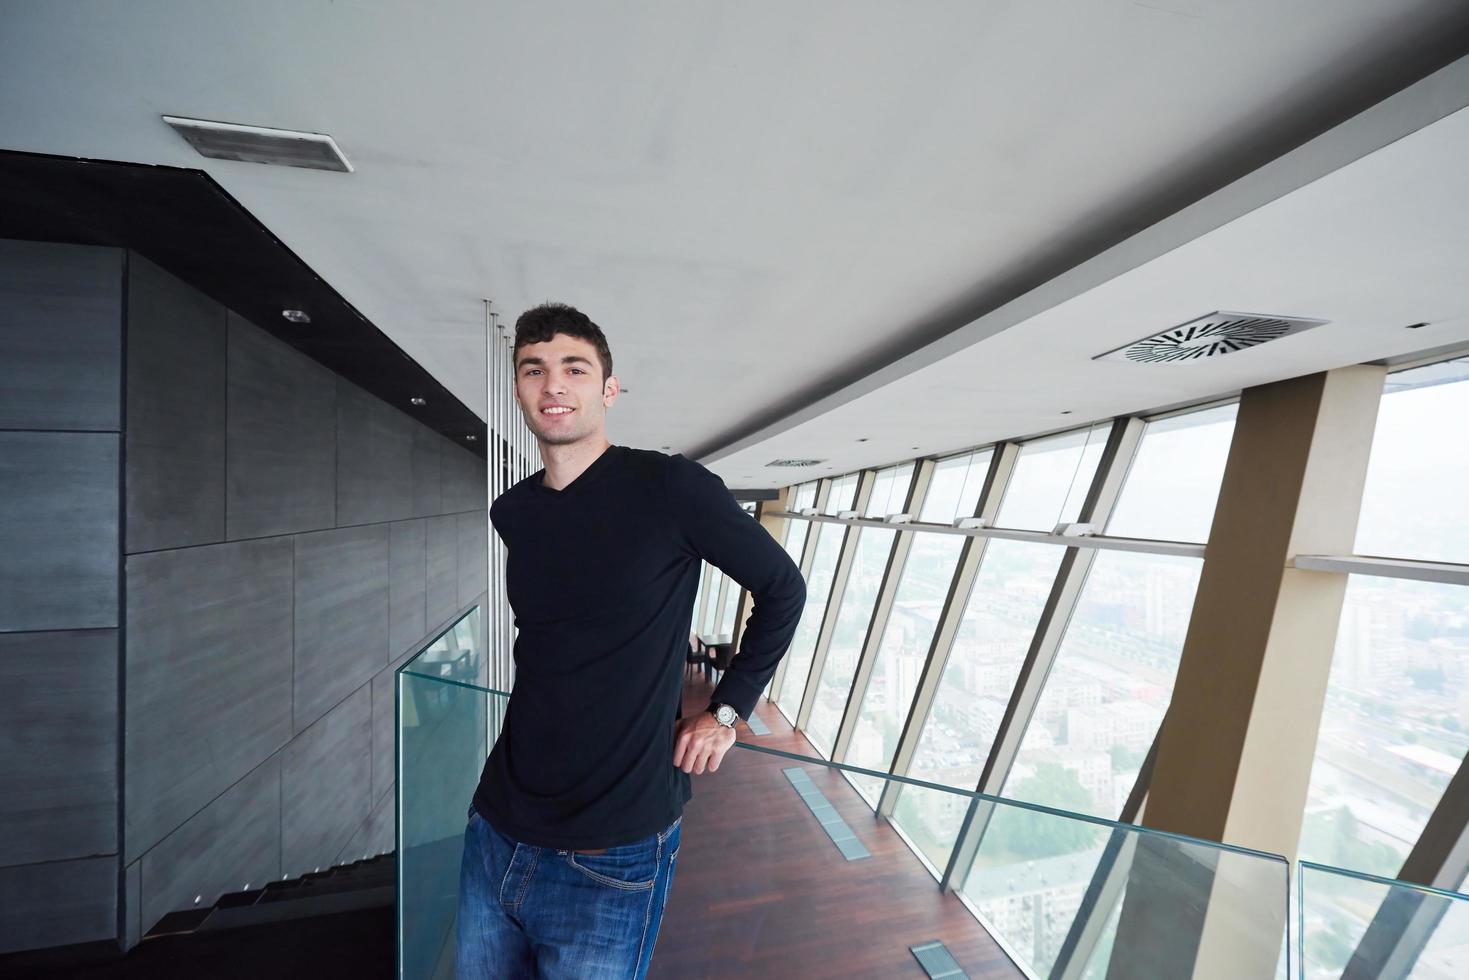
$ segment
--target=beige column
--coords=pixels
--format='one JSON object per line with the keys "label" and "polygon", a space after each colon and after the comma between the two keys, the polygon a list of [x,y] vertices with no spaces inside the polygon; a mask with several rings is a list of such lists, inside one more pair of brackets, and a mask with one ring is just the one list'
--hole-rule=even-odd
{"label": "beige column", "polygon": [[[1345,575],[1293,568],[1296,554],[1351,554],[1385,368],[1358,365],[1244,391],[1169,711],[1161,728],[1143,821],[1148,827],[1295,857],[1346,580]],[[1108,977],[1272,976],[1276,951],[1259,940],[1273,918],[1265,911],[1284,896],[1269,873],[1250,878],[1248,858],[1224,857],[1218,866],[1188,871],[1177,849],[1159,843],[1158,848],[1139,848]],[[1213,897],[1195,916],[1185,907]],[[1257,897],[1253,910],[1238,891]]]}

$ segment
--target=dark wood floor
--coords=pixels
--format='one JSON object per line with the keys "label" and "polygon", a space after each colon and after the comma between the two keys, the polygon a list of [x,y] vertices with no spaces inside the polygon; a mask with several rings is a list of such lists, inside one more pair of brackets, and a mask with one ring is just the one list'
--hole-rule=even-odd
{"label": "dark wood floor", "polygon": [[[880,821],[838,772],[806,766],[811,777],[871,853],[871,857],[847,862],[781,772],[793,762],[735,747],[717,773],[694,776],[694,797],[685,812],[678,866],[651,971],[653,978],[730,978],[925,977],[907,947],[926,941],[941,939],[971,978],[1011,980],[1022,975],[955,897],[941,894],[935,881],[889,825]],[[739,739],[815,757],[815,753],[772,704],[763,701],[757,711],[772,733],[755,737],[741,724]],[[685,712],[703,710],[711,688],[702,679],[685,683]]]}

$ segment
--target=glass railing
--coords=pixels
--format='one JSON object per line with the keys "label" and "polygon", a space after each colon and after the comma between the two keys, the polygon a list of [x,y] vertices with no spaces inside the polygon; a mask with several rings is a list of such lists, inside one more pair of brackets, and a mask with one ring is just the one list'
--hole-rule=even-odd
{"label": "glass railing", "polygon": [[[972,977],[1031,977],[1049,980],[1159,980],[1272,977],[1289,943],[1289,870],[1283,858],[837,764],[741,740],[715,775],[694,778],[695,796],[685,812],[678,870],[653,962],[652,976],[917,976],[958,969]],[[504,715],[508,695],[484,687],[477,610],[398,671],[398,976],[415,980],[452,977],[459,866],[470,798]],[[909,805],[962,820],[979,846],[952,859],[947,890],[935,884],[945,869],[929,869],[894,824],[878,817],[849,781],[858,776],[885,813],[900,786]],[[719,780],[721,797],[738,805],[700,806],[703,780]]]}
{"label": "glass railing", "polygon": [[1306,980],[1460,980],[1469,976],[1469,895],[1406,883],[1301,861],[1299,868],[1300,897],[1299,902],[1300,977]]}

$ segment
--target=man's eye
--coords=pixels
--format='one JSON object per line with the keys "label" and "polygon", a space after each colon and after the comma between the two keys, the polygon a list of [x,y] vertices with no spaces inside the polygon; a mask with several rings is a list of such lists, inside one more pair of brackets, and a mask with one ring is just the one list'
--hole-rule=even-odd
{"label": "man's eye", "polygon": [[586,372],[582,369],[572,369],[572,373],[577,374],[585,374]]}

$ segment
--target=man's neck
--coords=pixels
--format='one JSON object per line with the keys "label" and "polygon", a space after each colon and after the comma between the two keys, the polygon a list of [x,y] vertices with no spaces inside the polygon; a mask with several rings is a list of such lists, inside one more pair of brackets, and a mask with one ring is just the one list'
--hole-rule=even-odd
{"label": "man's neck", "polygon": [[548,445],[542,442],[539,446],[545,472],[542,481],[543,485],[554,490],[562,490],[576,479],[609,448],[610,444],[604,435],[599,434],[595,437],[564,445]]}

